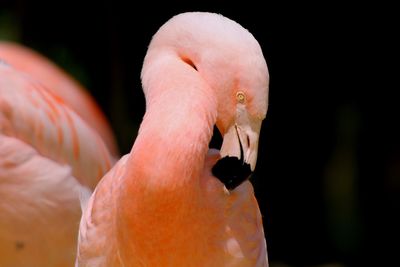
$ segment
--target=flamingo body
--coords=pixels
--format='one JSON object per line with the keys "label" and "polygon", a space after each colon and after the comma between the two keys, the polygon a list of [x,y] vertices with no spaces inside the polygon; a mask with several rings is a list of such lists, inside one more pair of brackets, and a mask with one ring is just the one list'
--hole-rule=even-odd
{"label": "flamingo body", "polygon": [[[268,266],[267,254],[261,216],[251,183],[246,181],[229,191],[221,181],[213,175],[212,168],[217,162],[226,156],[239,158],[254,170],[259,130],[267,109],[268,71],[261,49],[252,35],[238,24],[220,15],[197,12],[177,15],[162,26],[152,39],[142,68],[142,83],[146,98],[146,113],[130,154],[124,156],[100,182],[88,202],[81,219],[78,248],[77,266],[211,266]],[[209,150],[208,146],[215,123],[224,137],[221,151]]]}

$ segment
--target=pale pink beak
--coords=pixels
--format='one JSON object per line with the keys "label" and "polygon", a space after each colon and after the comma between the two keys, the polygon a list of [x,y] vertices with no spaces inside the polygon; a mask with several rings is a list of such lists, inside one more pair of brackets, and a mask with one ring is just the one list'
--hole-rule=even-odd
{"label": "pale pink beak", "polygon": [[228,128],[223,137],[223,141],[220,153],[222,158],[227,156],[232,157],[236,157],[245,163],[249,164],[252,172],[254,171],[256,164],[257,158],[259,137],[262,121],[262,120],[255,118],[251,118],[248,113],[244,105],[238,103],[237,107],[236,118],[232,124]]}

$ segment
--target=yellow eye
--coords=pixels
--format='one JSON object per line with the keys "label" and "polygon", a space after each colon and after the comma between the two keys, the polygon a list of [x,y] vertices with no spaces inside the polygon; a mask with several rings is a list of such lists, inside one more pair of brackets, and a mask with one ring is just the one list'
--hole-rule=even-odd
{"label": "yellow eye", "polygon": [[245,102],[246,98],[246,97],[244,93],[245,92],[239,91],[236,93],[236,98],[239,103],[243,104]]}

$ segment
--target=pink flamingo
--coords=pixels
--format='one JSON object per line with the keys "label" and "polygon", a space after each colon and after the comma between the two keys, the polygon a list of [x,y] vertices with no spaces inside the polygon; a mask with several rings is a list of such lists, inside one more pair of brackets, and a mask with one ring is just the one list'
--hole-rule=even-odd
{"label": "pink flamingo", "polygon": [[[130,153],[121,158],[115,166],[100,182],[84,207],[79,234],[77,266],[264,266],[268,266],[266,246],[260,213],[251,183],[245,179],[249,175],[231,174],[223,167],[241,167],[250,166],[253,171],[256,163],[260,126],[267,113],[268,69],[259,44],[251,34],[237,23],[217,14],[196,12],[177,15],[162,26],[152,39],[145,59],[141,77],[146,98],[147,109],[136,140]],[[208,149],[208,144],[212,136],[214,123],[225,138],[220,152]]]}
{"label": "pink flamingo", "polygon": [[113,133],[104,115],[93,99],[79,83],[69,75],[45,57],[29,48],[23,46],[16,43],[5,41],[0,41],[0,59],[6,62],[16,69],[26,73],[33,77],[42,83],[46,88],[59,97],[90,126],[98,132],[103,139],[114,156],[118,155],[117,147]]}
{"label": "pink flamingo", "polygon": [[[113,159],[101,136],[73,110],[89,111],[85,118],[95,124],[99,123],[100,132],[109,126],[102,122],[101,114],[93,102],[66,74],[43,58],[20,47],[9,44],[0,44],[0,123],[0,266],[13,267],[54,267],[73,266],[76,255],[77,234],[81,212],[79,197],[80,193],[92,190],[100,179],[111,167]],[[105,136],[110,145],[115,145],[111,135]],[[79,105],[71,107],[74,102]],[[45,78],[53,77],[54,81]],[[39,78],[46,79],[39,82]]]}

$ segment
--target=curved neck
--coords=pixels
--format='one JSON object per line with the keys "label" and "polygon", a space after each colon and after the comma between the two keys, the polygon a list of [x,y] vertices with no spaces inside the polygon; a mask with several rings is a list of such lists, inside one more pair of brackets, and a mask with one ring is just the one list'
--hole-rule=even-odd
{"label": "curved neck", "polygon": [[153,52],[147,55],[142,78],[146,99],[147,110],[131,153],[127,178],[134,180],[134,188],[149,189],[153,190],[165,186],[170,190],[181,185],[194,185],[192,180],[200,176],[210,140],[212,135],[217,113],[217,104],[213,92],[202,78],[197,71],[175,54]]}
{"label": "curved neck", "polygon": [[201,178],[208,149],[208,144],[212,136],[214,123],[216,119],[217,105],[213,93],[197,72],[190,66],[181,61],[178,57],[168,56],[152,62],[146,68],[142,78],[147,104],[147,109],[136,140],[131,152],[122,177],[118,197],[116,222],[119,229],[125,229],[119,232],[118,239],[123,240],[124,247],[119,248],[122,256],[133,259],[132,254],[144,256],[146,252],[152,251],[154,247],[165,241],[168,236],[179,231],[179,227],[189,223],[178,221],[193,217],[190,213],[197,208],[195,195],[201,192]]}

